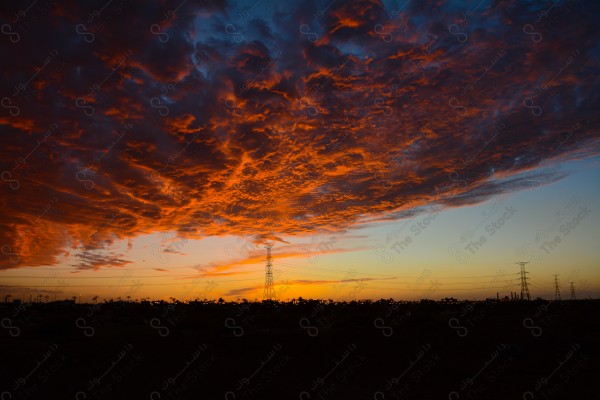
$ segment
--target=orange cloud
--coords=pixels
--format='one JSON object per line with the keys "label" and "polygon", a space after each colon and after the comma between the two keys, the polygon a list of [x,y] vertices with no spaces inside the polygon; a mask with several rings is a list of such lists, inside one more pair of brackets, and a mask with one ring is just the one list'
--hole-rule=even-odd
{"label": "orange cloud", "polygon": [[[537,27],[544,39],[538,42],[518,28],[536,19],[536,7],[508,1],[486,7],[486,16],[458,26],[459,16],[450,4],[413,2],[397,13],[376,0],[336,3],[320,14],[302,2],[288,18],[240,23],[238,34],[197,29],[202,24],[221,24],[228,4],[220,2],[187,3],[160,25],[166,11],[161,3],[144,6],[136,17],[110,10],[112,29],[94,24],[77,33],[55,29],[55,24],[76,25],[90,12],[82,5],[40,13],[34,34],[22,34],[18,45],[5,38],[0,48],[11,57],[3,64],[0,117],[3,145],[0,150],[0,269],[57,264],[67,251],[76,255],[78,269],[127,265],[127,255],[112,250],[114,242],[148,233],[175,230],[182,239],[229,235],[249,236],[253,244],[322,231],[339,233],[361,223],[405,217],[426,206],[453,207],[477,203],[499,193],[531,186],[531,175],[546,165],[599,154],[600,146],[597,113],[599,86],[589,73],[599,64],[595,13],[559,8],[561,23],[549,19]],[[205,273],[233,273],[232,268],[261,261],[254,253],[240,261],[210,267]],[[544,184],[565,176],[555,170],[533,175]],[[0,12],[4,19],[14,16],[16,4]],[[557,26],[570,26],[570,30],[555,34]],[[290,249],[289,258],[299,253]]]}

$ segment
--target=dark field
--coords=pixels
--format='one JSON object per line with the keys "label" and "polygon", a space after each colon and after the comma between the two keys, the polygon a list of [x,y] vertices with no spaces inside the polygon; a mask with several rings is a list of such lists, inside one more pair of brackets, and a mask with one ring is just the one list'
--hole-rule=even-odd
{"label": "dark field", "polygon": [[389,301],[336,303],[309,300],[298,303],[181,303],[143,304],[118,302],[93,305],[54,303],[0,305],[2,324],[0,331],[0,400],[17,399],[372,399],[596,399],[600,388],[600,301],[442,303],[438,302],[398,303]]}

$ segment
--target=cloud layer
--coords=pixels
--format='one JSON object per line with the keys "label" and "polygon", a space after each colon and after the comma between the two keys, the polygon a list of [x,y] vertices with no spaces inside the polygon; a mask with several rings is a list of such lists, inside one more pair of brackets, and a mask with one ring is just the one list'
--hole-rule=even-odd
{"label": "cloud layer", "polygon": [[221,1],[184,1],[177,5],[133,1],[72,3],[67,6],[50,0],[25,10],[17,4],[2,5],[0,45],[2,68],[0,122],[0,269],[54,264],[67,254],[75,254],[80,268],[126,265],[126,256],[110,251],[112,242],[150,232],[176,230],[183,238],[230,234],[253,235],[256,241],[310,233],[316,230],[340,231],[366,218],[401,218],[426,205],[461,206],[476,203],[496,194],[551,182],[563,176],[556,163],[598,154],[600,148],[597,113],[600,97],[599,3],[592,1],[547,2],[511,1],[447,1],[377,1],[276,3],[256,2],[233,6]]}

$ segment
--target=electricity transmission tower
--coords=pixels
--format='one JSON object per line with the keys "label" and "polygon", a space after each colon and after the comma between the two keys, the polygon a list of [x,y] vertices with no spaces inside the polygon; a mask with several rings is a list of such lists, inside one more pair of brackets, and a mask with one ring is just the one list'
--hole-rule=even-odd
{"label": "electricity transmission tower", "polygon": [[559,286],[558,279],[558,275],[556,274],[554,275],[553,275],[555,279],[554,278],[555,292],[555,300],[556,300],[560,301],[561,299]]}
{"label": "electricity transmission tower", "polygon": [[525,264],[530,263],[528,262],[517,262],[516,264],[520,265],[521,288],[520,299],[523,300],[525,296],[529,301],[530,299],[530,295],[527,282],[528,279],[526,275],[528,273],[525,269]]}
{"label": "electricity transmission tower", "polygon": [[570,282],[571,294],[571,300],[576,300],[575,291],[574,282]]}
{"label": "electricity transmission tower", "polygon": [[273,246],[273,243],[267,243],[265,246],[267,250],[267,254],[265,274],[265,284],[264,288],[263,301],[268,300],[273,300],[275,296],[274,289],[273,275],[272,262],[271,250]]}

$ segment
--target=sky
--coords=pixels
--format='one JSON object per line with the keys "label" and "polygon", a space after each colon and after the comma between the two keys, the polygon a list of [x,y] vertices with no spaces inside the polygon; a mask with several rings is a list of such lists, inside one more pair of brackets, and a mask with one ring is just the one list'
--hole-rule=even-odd
{"label": "sky", "polygon": [[263,299],[267,243],[272,246],[276,298],[283,300],[301,297],[343,300],[391,298],[399,300],[505,297],[521,290],[518,262],[525,262],[531,297],[554,298],[556,274],[562,298],[571,297],[571,281],[578,298],[600,297],[600,211],[600,139],[598,115],[600,100],[600,3],[593,1],[383,1],[377,0],[280,2],[271,0],[237,2],[188,0],[150,3],[131,0],[64,2],[40,1],[4,3],[0,8],[0,100],[0,293],[17,298],[145,299]]}

